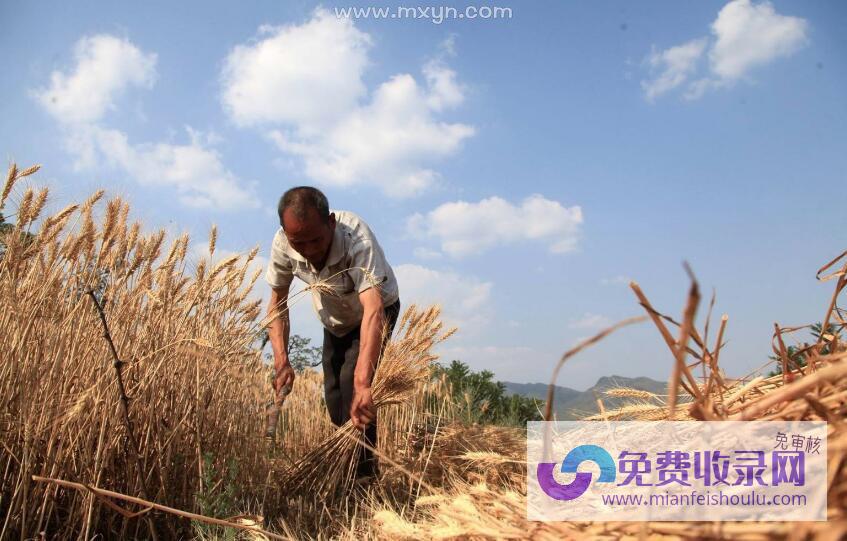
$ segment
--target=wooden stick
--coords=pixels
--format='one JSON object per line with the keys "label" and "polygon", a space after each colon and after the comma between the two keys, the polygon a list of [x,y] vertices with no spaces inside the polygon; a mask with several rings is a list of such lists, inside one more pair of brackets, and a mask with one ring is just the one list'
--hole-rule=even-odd
{"label": "wooden stick", "polygon": [[[141,459],[140,447],[136,438],[129,413],[129,402],[122,374],[122,368],[125,362],[120,360],[109,329],[104,311],[92,288],[87,291],[96,308],[103,327],[103,335],[110,349],[117,381],[123,418],[129,440],[136,463],[137,474],[142,494],[145,499],[150,499],[150,494],[147,488],[144,474],[145,469]],[[158,541],[158,536],[153,522],[148,515],[144,517],[148,527],[153,541]]]}
{"label": "wooden stick", "polygon": [[749,391],[755,387],[765,379],[763,376],[757,376],[737,390],[725,400],[724,405],[725,408],[729,408],[736,401],[743,396]]}
{"label": "wooden stick", "polygon": [[[828,331],[829,325],[832,315],[836,308],[836,302],[840,293],[847,285],[847,274],[842,274],[839,278],[829,306],[822,325],[822,331],[817,343],[822,345],[824,338]],[[847,263],[841,272],[847,272]]]}
{"label": "wooden stick", "polygon": [[285,541],[292,539],[252,526],[248,526],[237,523],[180,510],[131,496],[84,484],[32,475],[32,480],[36,482],[52,483],[57,485],[82,491],[88,491],[98,496],[115,498],[158,510],[193,520],[215,525],[234,528],[264,534],[270,538]]}
{"label": "wooden stick", "polygon": [[626,319],[604,330],[592,337],[579,343],[573,348],[564,353],[554,369],[548,389],[545,408],[544,421],[552,421],[552,412],[554,400],[555,385],[559,371],[565,362],[575,354],[601,340],[616,330],[624,326],[644,321],[647,318],[640,316]]}
{"label": "wooden stick", "polygon": [[773,339],[777,340],[780,349],[773,348],[774,350],[780,357],[783,371],[782,377],[784,383],[791,383],[794,379],[794,375],[792,371],[792,367],[796,367],[799,372],[805,376],[805,372],[800,365],[790,358],[782,336],[784,329],[780,329],[779,325],[775,321],[774,326],[775,331]]}
{"label": "wooden stick", "polygon": [[[847,262],[837,271],[822,277],[822,273],[831,267],[836,263],[847,255],[847,251],[844,252],[820,268],[816,274],[816,279],[820,281],[826,281],[833,278],[838,277],[835,289],[823,321],[821,329],[821,334],[818,339],[817,346],[822,346],[824,341],[824,337],[827,333],[832,315],[837,309],[837,299],[841,292],[847,285]],[[837,312],[835,317],[843,323],[844,321]]]}
{"label": "wooden stick", "polygon": [[677,347],[673,350],[676,360],[671,379],[668,385],[669,393],[668,407],[670,420],[674,419],[679,381],[680,381],[680,372],[684,372],[690,382],[695,393],[696,401],[702,404],[702,400],[697,383],[685,362],[687,344],[694,326],[693,322],[700,299],[698,284],[686,263],[686,269],[691,279],[691,285],[688,298],[684,312],[684,316],[680,331],[680,335],[677,341]]}
{"label": "wooden stick", "polygon": [[822,273],[831,267],[841,259],[847,257],[847,249],[839,255],[819,269],[816,274],[816,279],[819,281],[827,281],[833,278],[847,275],[847,263],[840,269],[828,275],[822,276]]}
{"label": "wooden stick", "polygon": [[[708,350],[708,339],[712,314],[716,299],[716,291],[713,289],[706,320],[704,328],[703,341],[701,348],[702,353],[700,362],[702,363],[702,371],[703,375],[702,378],[704,387],[708,389],[706,369],[711,359],[711,354]],[[708,395],[708,390],[704,394]]]}
{"label": "wooden stick", "polygon": [[713,375],[721,388],[726,389],[727,385],[720,374],[718,361],[720,352],[723,346],[722,340],[729,317],[725,313],[721,318],[721,322],[718,333],[713,355],[711,357],[711,375]]}
{"label": "wooden stick", "polygon": [[[645,309],[669,347],[675,355],[677,345],[675,340],[670,333],[655,310],[647,299],[637,282],[633,281],[629,285],[638,298],[640,303]],[[699,398],[700,394],[696,382],[686,366],[684,372],[691,382],[693,389],[689,388],[685,382],[680,382],[684,389],[692,396]]]}
{"label": "wooden stick", "polygon": [[[578,353],[582,350],[594,344],[621,327],[636,323],[639,323],[647,319],[643,316],[627,318],[610,327],[605,329],[594,336],[581,342],[563,354],[559,361],[554,369],[548,389],[546,399],[544,418],[545,421],[551,421],[554,402],[554,398],[555,386],[559,372],[561,368],[567,360]],[[549,423],[545,427],[545,432],[543,444],[543,456],[547,459],[549,452]]]}

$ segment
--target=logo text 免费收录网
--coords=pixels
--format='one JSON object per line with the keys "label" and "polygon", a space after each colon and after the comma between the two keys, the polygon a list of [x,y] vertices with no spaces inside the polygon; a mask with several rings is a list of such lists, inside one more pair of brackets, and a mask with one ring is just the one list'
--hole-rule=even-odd
{"label": "logo text \u514d\u8d39\u6536\u5f55\u7f51", "polygon": [[[581,422],[563,423],[530,423],[527,442],[528,517],[534,520],[571,520],[591,514],[591,520],[702,520],[697,508],[719,509],[717,520],[824,520],[826,500],[826,459],[826,424],[818,422],[756,422],[699,423],[671,422],[619,422],[602,424]],[[546,449],[548,457],[539,455]]]}

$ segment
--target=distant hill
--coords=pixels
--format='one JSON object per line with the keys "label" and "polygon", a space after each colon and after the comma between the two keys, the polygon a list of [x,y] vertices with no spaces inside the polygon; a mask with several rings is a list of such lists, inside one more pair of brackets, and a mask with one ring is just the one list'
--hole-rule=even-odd
{"label": "distant hill", "polygon": [[[503,382],[506,386],[506,389],[509,394],[516,394],[545,400],[548,389],[548,384],[542,383],[525,383]],[[555,395],[557,402],[560,400],[566,401],[581,395],[584,391],[579,391],[574,389],[557,385],[555,389]]]}
{"label": "distant hill", "polygon": [[[568,387],[556,386],[554,395],[555,401],[555,410],[559,420],[576,420],[599,412],[596,401],[597,396],[601,398],[604,406],[607,410],[616,408],[625,403],[632,402],[632,399],[610,397],[604,394],[605,390],[617,387],[624,387],[647,391],[660,395],[667,394],[667,383],[644,377],[631,378],[613,375],[601,377],[595,385],[584,391],[579,391]],[[546,400],[548,384],[542,383],[524,383],[504,382],[508,393],[521,395]]]}

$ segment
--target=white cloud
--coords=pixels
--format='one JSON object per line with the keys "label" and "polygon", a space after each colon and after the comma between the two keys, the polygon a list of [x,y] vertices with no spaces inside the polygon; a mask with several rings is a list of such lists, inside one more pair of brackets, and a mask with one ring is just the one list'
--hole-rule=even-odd
{"label": "white cloud", "polygon": [[606,316],[590,313],[585,313],[581,318],[570,321],[568,326],[572,329],[579,329],[583,330],[594,329],[601,329],[612,325],[613,321]]}
{"label": "white cloud", "polygon": [[85,126],[76,128],[68,137],[67,149],[78,158],[75,165],[78,170],[88,169],[103,165],[122,171],[140,184],[146,186],[166,186],[176,189],[180,203],[190,207],[223,210],[230,210],[259,207],[259,201],[251,187],[244,187],[239,179],[226,168],[216,150],[203,144],[202,138],[197,136],[198,132],[189,129],[190,144],[157,143],[131,144],[126,134],[120,131],[96,126]]}
{"label": "white cloud", "polygon": [[707,91],[719,88],[723,84],[718,80],[707,77],[702,78],[690,83],[683,94],[683,98],[690,101],[698,99],[704,95]]}
{"label": "white cloud", "polygon": [[715,42],[709,53],[710,64],[712,72],[723,81],[732,81],[742,78],[754,67],[766,64],[777,58],[790,55],[807,42],[808,22],[798,17],[786,16],[776,13],[772,4],[768,2],[753,4],[748,0],[735,0],[722,8],[712,26]]}
{"label": "white cloud", "polygon": [[[754,5],[750,0],[732,0],[721,9],[711,27],[711,36],[694,39],[683,44],[658,52],[654,50],[646,60],[652,72],[659,72],[652,79],[641,81],[646,99],[651,100],[678,87],[685,85],[684,99],[698,99],[708,90],[732,86],[739,80],[748,78],[750,72],[756,68],[770,63],[779,58],[791,55],[807,43],[808,22],[802,18],[778,14],[768,0]],[[698,62],[702,55],[707,49],[708,67],[698,71]]]}
{"label": "white cloud", "polygon": [[380,186],[388,196],[406,197],[418,194],[434,184],[438,178],[437,172],[424,165],[427,161],[454,153],[463,140],[474,133],[473,128],[462,124],[447,124],[434,121],[426,104],[428,97],[410,74],[396,75],[377,89],[370,104],[352,111],[326,132],[317,137],[303,139],[276,129],[270,132],[270,137],[281,150],[299,156],[304,162],[306,175],[319,182],[336,186],[350,186],[362,183]]}
{"label": "white cloud", "polygon": [[240,125],[292,123],[308,133],[330,124],[356,106],[359,100],[367,92],[361,76],[368,63],[367,52],[372,42],[369,35],[356,29],[350,19],[336,17],[319,8],[312,19],[302,25],[264,26],[259,29],[259,40],[253,43],[236,46],[226,59],[222,75],[223,90],[222,101],[230,117]]}
{"label": "white cloud", "polygon": [[551,253],[564,253],[574,250],[577,244],[580,226],[584,220],[580,206],[565,207],[560,203],[536,194],[524,199],[520,205],[515,205],[499,197],[491,197],[476,203],[460,201],[443,204],[425,215],[415,214],[407,220],[409,232],[418,237],[435,239],[439,242],[442,251],[454,257],[459,257],[480,253],[495,246],[523,241],[544,241]]}
{"label": "white cloud", "polygon": [[221,140],[216,134],[201,132],[186,126],[190,144],[154,143],[132,144],[125,132],[105,126],[102,118],[107,110],[116,108],[114,98],[129,86],[151,87],[155,80],[156,55],[142,51],[129,41],[108,35],[82,37],[75,46],[75,65],[67,72],[53,71],[49,88],[34,91],[33,96],[43,108],[62,124],[65,148],[74,156],[76,170],[94,169],[104,166],[121,171],[143,186],[167,186],[176,190],[179,201],[187,206],[223,210],[259,207],[259,202],[251,186],[245,187],[240,179],[225,167],[219,154],[212,146]]}
{"label": "white cloud", "polygon": [[457,34],[452,33],[446,37],[439,45],[440,50],[447,56],[456,56],[456,38]]}
{"label": "white cloud", "polygon": [[193,145],[202,146],[215,146],[223,143],[224,139],[217,132],[211,131],[203,131],[195,129],[190,126],[186,125],[185,128]]}
{"label": "white cloud", "polygon": [[430,249],[425,247],[416,247],[413,251],[413,255],[417,258],[427,260],[439,259],[443,256],[439,251]]}
{"label": "white cloud", "polygon": [[74,48],[75,70],[68,74],[58,71],[51,72],[49,88],[36,90],[33,94],[42,107],[62,123],[82,123],[99,121],[107,110],[114,109],[114,97],[129,86],[152,87],[155,80],[156,54],[143,52],[126,39],[101,34],[79,39]]}
{"label": "white cloud", "polygon": [[[310,20],[301,25],[262,29],[257,41],[236,47],[226,60],[222,78],[224,107],[237,124],[258,126],[282,152],[301,159],[306,176],[319,183],[335,186],[372,185],[393,196],[404,197],[418,194],[437,182],[440,176],[432,167],[433,163],[458,151],[463,141],[475,133],[473,126],[440,121],[435,115],[463,103],[466,91],[442,57],[430,60],[422,68],[425,86],[408,73],[397,74],[382,83],[369,95],[361,79],[369,62],[367,54],[372,42],[369,35],[356,29],[350,20],[337,18],[325,9],[317,8]],[[442,46],[442,56],[450,54],[452,41]],[[315,62],[311,57],[315,50],[322,51]]]}
{"label": "white cloud", "polygon": [[447,365],[453,360],[459,360],[469,365],[474,371],[489,370],[495,373],[495,380],[524,382],[529,377],[537,377],[528,374],[539,373],[545,374],[539,378],[543,381],[550,376],[545,373],[552,370],[556,359],[554,355],[545,354],[532,347],[524,346],[459,345],[451,344],[451,338],[443,346],[437,347],[435,351],[439,356],[438,362]]}
{"label": "white cloud", "polygon": [[648,100],[652,100],[684,83],[696,69],[698,61],[704,52],[707,42],[706,37],[692,40],[682,45],[672,47],[663,51],[653,51],[649,57],[648,62],[652,70],[660,72],[654,79],[647,81],[642,81],[642,87]]}
{"label": "white cloud", "polygon": [[436,270],[413,264],[403,264],[393,268],[399,285],[401,302],[407,307],[414,303],[425,306],[439,304],[442,308],[442,316],[447,326],[458,326],[463,334],[479,330],[489,321],[491,313],[490,296],[493,283],[485,282],[474,277],[461,275],[454,272]]}
{"label": "white cloud", "polygon": [[424,65],[422,70],[430,90],[429,96],[427,98],[427,104],[432,111],[439,111],[460,105],[464,101],[465,91],[464,87],[457,82],[455,71],[451,70],[442,60],[433,60]]}

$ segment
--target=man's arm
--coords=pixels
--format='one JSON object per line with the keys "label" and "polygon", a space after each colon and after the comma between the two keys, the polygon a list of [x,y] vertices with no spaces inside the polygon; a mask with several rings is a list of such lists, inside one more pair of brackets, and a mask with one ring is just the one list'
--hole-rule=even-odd
{"label": "man's arm", "polygon": [[290,329],[290,324],[287,306],[288,287],[284,288],[272,288],[268,310],[269,316],[275,312],[279,314],[269,323],[268,334],[272,346],[274,361],[274,389],[278,395],[282,387],[294,385],[295,373],[289,362],[288,355],[288,348]]}
{"label": "man's arm", "polygon": [[372,287],[360,293],[359,298],[363,308],[363,317],[360,330],[360,340],[359,353],[354,374],[354,393],[350,414],[352,423],[360,430],[364,430],[365,426],[374,420],[376,411],[372,400],[371,387],[376,365],[381,349],[385,318],[381,295],[377,287]]}

